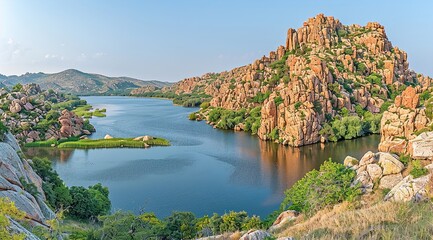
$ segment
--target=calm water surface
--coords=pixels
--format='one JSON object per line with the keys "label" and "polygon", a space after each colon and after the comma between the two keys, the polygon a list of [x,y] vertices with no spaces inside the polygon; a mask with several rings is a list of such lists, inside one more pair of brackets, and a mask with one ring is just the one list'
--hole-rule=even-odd
{"label": "calm water surface", "polygon": [[55,169],[68,186],[77,185],[88,186],[99,182],[109,187],[113,210],[152,211],[161,217],[165,217],[175,210],[182,211],[192,211],[198,216],[215,212],[222,214],[231,210],[239,211],[243,210],[263,217],[277,209],[283,197],[283,192],[307,172],[320,166],[323,161],[331,157],[335,161],[342,162],[347,154],[360,158],[368,150],[376,151],[380,136],[370,136],[354,140],[323,145],[318,144],[297,148],[286,147],[267,142],[263,142],[247,133],[235,133],[231,131],[216,130],[203,122],[189,121],[186,116],[197,109],[174,106],[170,100],[121,97],[83,97],[96,108],[107,108],[107,118],[95,118],[90,121],[98,130],[90,138],[102,138],[107,134],[117,137],[133,137],[143,135],[159,136],[171,140],[172,147],[153,147],[149,149],[108,149],[86,150],[26,149],[28,157],[38,156],[53,159]]}

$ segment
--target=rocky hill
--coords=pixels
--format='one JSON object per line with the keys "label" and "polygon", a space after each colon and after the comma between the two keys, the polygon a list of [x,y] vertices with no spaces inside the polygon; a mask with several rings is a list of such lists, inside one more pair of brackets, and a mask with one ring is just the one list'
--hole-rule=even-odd
{"label": "rocky hill", "polygon": [[433,159],[433,153],[433,99],[431,95],[432,89],[422,89],[419,85],[415,88],[409,87],[400,95],[395,98],[395,103],[388,108],[384,113],[381,122],[381,141],[379,145],[379,150],[401,154],[407,154],[416,159]]}
{"label": "rocky hill", "polygon": [[86,121],[72,112],[73,108],[80,105],[85,105],[87,101],[81,100],[75,96],[68,94],[59,93],[52,90],[48,90],[42,91],[39,85],[33,84],[22,85],[18,84],[10,90],[6,88],[0,89],[0,120],[12,133],[21,143],[28,143],[41,140],[66,138],[74,136],[78,136],[91,134],[94,128]]}
{"label": "rocky hill", "polygon": [[33,83],[40,85],[42,89],[52,89],[57,91],[80,95],[105,95],[128,94],[132,89],[149,86],[160,88],[171,85],[167,82],[153,81],[145,81],[137,79],[125,77],[109,77],[97,74],[85,73],[74,69],[70,69],[57,73],[50,74],[42,73],[29,73],[19,76],[14,75],[10,76],[0,76],[0,81],[5,85],[10,87],[15,85],[18,83],[24,84]]}
{"label": "rocky hill", "polygon": [[[300,146],[321,141],[335,141],[339,139],[349,139],[367,134],[379,132],[380,115],[407,86],[426,85],[431,84],[431,78],[425,77],[410,70],[406,53],[393,45],[388,39],[384,27],[378,23],[370,22],[365,26],[355,25],[343,25],[338,19],[321,14],[309,19],[298,29],[289,29],[287,33],[286,44],[248,65],[223,72],[206,74],[202,76],[185,79],[164,90],[168,93],[174,93],[178,95],[191,94],[203,94],[211,96],[210,108],[197,114],[197,119],[205,118],[217,127],[251,131],[263,139],[294,146]],[[261,109],[259,125],[254,129],[245,126],[250,110],[258,107]],[[227,114],[220,112],[221,117],[208,120],[213,108],[227,109],[233,112]],[[239,118],[235,120],[223,117],[230,114]],[[241,110],[246,114],[238,114]]]}

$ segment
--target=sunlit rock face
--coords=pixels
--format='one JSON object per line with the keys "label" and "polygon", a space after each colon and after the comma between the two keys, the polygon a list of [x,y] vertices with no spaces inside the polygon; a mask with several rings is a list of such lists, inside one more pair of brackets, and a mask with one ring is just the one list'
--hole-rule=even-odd
{"label": "sunlit rock face", "polygon": [[[351,115],[356,115],[355,107],[359,105],[362,109],[378,114],[383,103],[391,99],[393,92],[403,89],[409,84],[418,85],[423,89],[432,82],[430,78],[419,75],[410,70],[406,53],[391,44],[387,37],[384,27],[378,23],[369,23],[365,26],[355,25],[343,25],[338,19],[320,14],[309,19],[298,29],[288,29],[285,45],[255,61],[251,64],[220,73],[211,73],[198,77],[187,78],[166,89],[178,93],[204,93],[211,96],[210,106],[236,110],[261,106],[261,125],[257,135],[264,140],[268,140],[270,132],[278,130],[279,136],[278,142],[294,146],[300,146],[327,140],[328,135],[319,133],[324,124],[339,116],[342,108],[346,108]],[[400,99],[402,103],[413,105],[416,99]]]}

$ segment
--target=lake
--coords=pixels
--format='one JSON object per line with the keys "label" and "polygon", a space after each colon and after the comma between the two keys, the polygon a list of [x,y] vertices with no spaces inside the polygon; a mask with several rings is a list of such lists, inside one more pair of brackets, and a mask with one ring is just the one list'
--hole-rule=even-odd
{"label": "lake", "polygon": [[128,210],[138,213],[145,211],[155,212],[159,217],[165,217],[173,211],[190,211],[199,216],[215,213],[222,214],[231,210],[238,211],[245,210],[251,215],[255,214],[264,217],[278,208],[284,196],[284,191],[311,170],[316,169],[328,158],[341,162],[349,155],[359,158],[367,151],[377,151],[380,135],[373,135],[353,140],[326,144],[317,144],[296,148],[261,141],[248,133],[228,131],[214,129],[204,122],[188,121],[188,114],[198,109],[173,106],[170,100],[124,97],[82,97],[96,108],[107,108],[107,118],[92,118],[91,122],[97,130],[90,138],[102,138],[107,134],[116,137],[134,137],[142,135],[148,135],[166,138],[171,141],[172,147],[154,147],[147,149],[107,149],[85,150],[61,150],[49,148],[34,148],[24,150],[28,157],[47,157],[53,161],[53,166],[68,186],[78,185],[87,186],[100,182],[109,188],[113,211],[120,210]]}

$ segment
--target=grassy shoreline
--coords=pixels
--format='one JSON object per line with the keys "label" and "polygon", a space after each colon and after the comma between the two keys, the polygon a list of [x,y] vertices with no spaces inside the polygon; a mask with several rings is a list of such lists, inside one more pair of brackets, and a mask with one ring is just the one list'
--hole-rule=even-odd
{"label": "grassy shoreline", "polygon": [[152,146],[170,146],[170,142],[166,139],[160,138],[155,138],[144,141],[142,140],[135,140],[132,138],[123,138],[101,139],[88,139],[70,138],[68,139],[39,141],[25,144],[25,147],[55,147],[61,149],[89,149],[112,148],[146,148]]}

